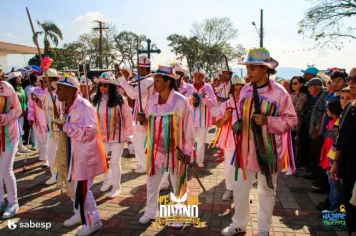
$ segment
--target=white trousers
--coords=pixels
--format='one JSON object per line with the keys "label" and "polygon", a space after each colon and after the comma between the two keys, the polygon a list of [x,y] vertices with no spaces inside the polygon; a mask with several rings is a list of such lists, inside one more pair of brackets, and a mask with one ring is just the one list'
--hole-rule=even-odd
{"label": "white trousers", "polygon": [[208,128],[195,128],[195,140],[197,145],[196,146],[196,151],[197,157],[196,161],[199,162],[203,163],[204,162],[205,154],[205,142],[207,134],[207,132]]}
{"label": "white trousers", "polygon": [[[152,176],[148,176],[147,181],[147,200],[144,214],[148,217],[152,219],[156,218],[158,211],[158,205],[160,186],[162,179],[165,175],[165,172],[162,173],[162,169],[156,169],[156,173]],[[169,168],[169,173],[173,187],[174,191],[175,194],[176,191],[176,173],[172,174],[170,169]],[[168,177],[166,173],[167,178],[168,180]]]}
{"label": "white trousers", "polygon": [[146,132],[138,129],[135,127],[133,138],[134,149],[135,151],[135,156],[139,167],[146,169],[147,163],[147,158],[145,152],[145,145],[144,147],[146,136]]}
{"label": "white trousers", "polygon": [[233,188],[234,176],[235,170],[235,166],[230,164],[233,157],[234,152],[232,151],[230,151],[224,150],[224,175],[226,187],[226,190],[230,190],[230,192]]}
{"label": "white trousers", "polygon": [[[93,179],[89,179],[91,180],[88,180],[87,193],[84,208],[85,216],[87,224],[90,222],[94,223],[100,221],[100,215],[98,211],[96,203],[92,192],[90,189],[92,187],[93,183]],[[77,186],[78,181],[73,181],[73,179],[70,183],[74,192],[74,196],[72,196],[74,214],[79,215],[80,215],[80,208],[79,206],[77,210],[75,207],[75,194]]]}
{"label": "white trousers", "polygon": [[18,144],[18,139],[16,140],[11,142],[11,148],[10,152],[4,151],[6,152],[0,152],[0,201],[4,201],[4,194],[3,183],[5,184],[7,192],[7,199],[10,204],[17,203],[17,189],[16,180],[13,169],[13,165],[15,157]]}
{"label": "white trousers", "polygon": [[109,151],[111,151],[111,157],[107,177],[110,183],[112,183],[113,187],[120,191],[121,187],[121,175],[122,171],[121,162],[121,157],[123,153],[124,145],[123,143],[103,143],[106,155],[108,155]]}
{"label": "white trousers", "polygon": [[36,142],[37,146],[38,144],[39,156],[39,160],[45,161],[48,160],[47,153],[47,130],[46,132],[47,128],[46,126],[41,126],[41,128],[37,127],[36,125],[32,125],[34,135]]}
{"label": "white trousers", "polygon": [[[235,210],[232,220],[234,227],[239,228],[245,230],[247,226],[249,221],[250,211],[250,192],[253,182],[255,179],[255,172],[250,171],[246,169],[246,180],[243,179],[243,174],[241,169],[239,169],[238,180],[233,182],[233,191]],[[258,185],[257,192],[258,196],[257,217],[258,232],[269,232],[272,220],[272,216],[275,203],[276,187],[277,177],[277,173],[272,174],[272,181],[275,189],[270,189],[267,185],[265,175],[261,174],[261,172],[257,172]]]}
{"label": "white trousers", "polygon": [[[58,139],[50,138],[49,132],[48,134],[46,146],[47,150],[47,156],[49,164],[50,169],[52,176],[56,175],[55,170],[56,159],[56,155],[58,144]],[[59,133],[56,134],[59,136]]]}

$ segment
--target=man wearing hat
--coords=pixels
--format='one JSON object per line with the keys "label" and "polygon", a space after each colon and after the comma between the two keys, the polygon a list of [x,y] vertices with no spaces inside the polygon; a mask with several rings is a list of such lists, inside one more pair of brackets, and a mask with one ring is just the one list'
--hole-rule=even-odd
{"label": "man wearing hat", "polygon": [[[297,117],[290,96],[282,86],[273,80],[270,80],[270,75],[275,73],[275,69],[279,63],[271,57],[268,50],[264,48],[254,48],[249,50],[247,60],[244,64],[246,65],[248,75],[251,82],[245,85],[241,90],[239,104],[239,114],[241,114],[241,135],[242,142],[238,142],[241,147],[241,155],[235,163],[238,169],[238,173],[233,184],[233,191],[235,207],[235,212],[232,219],[232,224],[221,231],[222,235],[235,235],[245,232],[249,221],[250,209],[249,198],[251,189],[257,173],[258,185],[257,221],[258,233],[261,236],[268,235],[270,229],[275,201],[277,176],[278,172],[284,169],[293,169],[293,157],[288,156],[289,150],[288,137],[292,128],[297,125]],[[284,166],[288,162],[292,166]]]}
{"label": "man wearing hat", "polygon": [[187,74],[187,70],[184,69],[181,65],[177,64],[175,67],[175,72],[178,76],[177,82],[178,90],[180,93],[189,99],[193,94],[194,93],[194,89],[193,85],[190,84],[185,82],[183,79]]}
{"label": "man wearing hat", "polygon": [[[62,103],[58,100],[58,96],[56,92],[56,83],[60,77],[58,74],[57,70],[50,68],[47,73],[49,84],[45,83],[46,88],[45,89],[45,94],[42,101],[44,111],[46,116],[47,128],[48,132],[47,133],[47,152],[48,163],[50,168],[51,176],[46,182],[47,186],[56,183],[56,154],[58,145],[59,135],[59,130],[56,124],[51,121],[61,118],[62,110]],[[55,117],[56,111],[59,117]],[[50,92],[51,89],[52,95]]]}
{"label": "man wearing hat", "polygon": [[328,95],[328,91],[325,89],[323,89],[323,84],[321,79],[317,78],[312,78],[306,85],[308,89],[310,96],[305,109],[304,118],[307,122],[308,137],[307,150],[307,160],[308,168],[311,173],[309,176],[305,176],[307,177],[316,179],[320,177],[319,172],[319,161],[322,145],[322,139],[321,135],[323,127],[322,126],[322,122],[324,114],[326,111],[326,98]]}
{"label": "man wearing hat", "polygon": [[307,69],[303,70],[300,71],[304,73],[304,75],[303,76],[307,82],[312,79],[316,77],[317,77],[318,73],[319,73],[319,69],[317,69],[317,68],[313,66],[309,66]]}
{"label": "man wearing hat", "polygon": [[198,167],[202,168],[204,167],[205,149],[205,141],[207,133],[208,128],[212,125],[212,107],[217,104],[216,96],[210,84],[203,82],[207,75],[203,69],[198,68],[193,72],[194,84],[193,82],[194,89],[194,93],[192,97],[191,102],[193,107],[194,121],[195,132],[196,148],[196,160]]}
{"label": "man wearing hat", "polygon": [[57,121],[58,127],[68,136],[69,142],[70,152],[68,156],[69,160],[68,181],[75,193],[71,197],[73,201],[74,209],[74,215],[63,223],[64,227],[72,227],[80,223],[83,225],[76,234],[81,236],[91,234],[101,228],[102,224],[98,210],[92,193],[90,189],[96,176],[103,174],[107,169],[107,165],[104,152],[101,141],[98,134],[98,126],[97,115],[95,109],[87,99],[77,95],[80,84],[77,78],[64,76],[57,81],[57,88],[58,100],[63,102],[65,118],[64,124]]}
{"label": "man wearing hat", "polygon": [[[124,89],[126,93],[131,99],[135,99],[135,103],[133,111],[133,115],[135,124],[134,131],[133,139],[135,154],[138,164],[135,170],[138,173],[146,173],[146,157],[144,145],[146,137],[146,131],[143,125],[136,121],[136,114],[145,110],[148,98],[154,93],[153,88],[153,79],[151,75],[151,64],[150,60],[146,57],[139,57],[139,75],[136,79],[140,79],[140,88],[141,86],[140,92],[137,85],[136,87],[129,84],[125,77],[118,74],[120,76],[118,79],[120,83],[120,86]],[[142,108],[139,100],[139,92],[141,95]]]}
{"label": "man wearing hat", "polygon": [[[149,98],[145,112],[146,116],[140,116],[139,119],[145,122],[147,130],[147,156],[148,168],[147,191],[147,202],[144,214],[138,221],[142,224],[146,224],[157,217],[159,193],[159,187],[165,173],[170,173],[171,180],[174,190],[175,195],[180,197],[186,193],[186,184],[185,177],[186,164],[190,162],[190,158],[192,154],[192,149],[194,142],[193,127],[193,115],[189,102],[183,95],[176,91],[177,87],[176,82],[177,76],[174,71],[174,68],[170,66],[160,66],[154,74],[154,88],[157,93]],[[176,147],[180,147],[186,158],[183,162],[177,158]]]}

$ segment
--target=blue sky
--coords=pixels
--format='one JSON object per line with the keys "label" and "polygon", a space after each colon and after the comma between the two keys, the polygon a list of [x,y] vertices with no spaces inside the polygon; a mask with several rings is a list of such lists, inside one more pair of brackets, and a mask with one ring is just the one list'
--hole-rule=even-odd
{"label": "blue sky", "polygon": [[[192,24],[210,17],[228,17],[232,20],[239,31],[238,36],[233,42],[234,44],[241,43],[247,48],[258,46],[258,36],[251,22],[255,21],[259,26],[259,17],[260,9],[264,8],[265,45],[271,52],[272,56],[278,60],[281,66],[303,68],[308,64],[314,64],[321,68],[336,66],[344,67],[349,69],[355,65],[353,60],[356,56],[356,41],[345,41],[345,47],[341,51],[334,49],[318,49],[308,50],[315,45],[313,41],[297,34],[299,20],[303,17],[304,12],[310,7],[313,2],[304,0],[251,0],[247,1],[237,0],[183,0],[179,1],[157,0],[115,0],[71,0],[52,1],[44,0],[18,0],[2,2],[2,12],[0,16],[0,41],[32,45],[30,29],[25,10],[25,6],[28,6],[34,20],[50,20],[56,23],[62,29],[64,36],[62,43],[69,42],[77,39],[80,34],[88,32],[94,25],[93,20],[102,19],[116,26],[118,31],[127,30],[146,35],[162,49],[162,54],[153,56],[154,65],[174,62],[174,56],[167,45],[166,37],[173,33],[189,35]],[[21,56],[8,56],[8,64],[21,64],[28,58]]]}

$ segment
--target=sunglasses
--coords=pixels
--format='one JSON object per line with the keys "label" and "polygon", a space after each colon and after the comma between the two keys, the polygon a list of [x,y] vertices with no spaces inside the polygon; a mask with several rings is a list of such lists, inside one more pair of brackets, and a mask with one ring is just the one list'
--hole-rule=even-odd
{"label": "sunglasses", "polygon": [[298,82],[293,82],[292,85],[298,85]]}
{"label": "sunglasses", "polygon": [[100,86],[98,87],[104,87],[104,88],[108,87],[108,84],[102,83],[98,85]]}
{"label": "sunglasses", "polygon": [[356,83],[356,76],[352,76],[354,77],[349,77],[349,82]]}

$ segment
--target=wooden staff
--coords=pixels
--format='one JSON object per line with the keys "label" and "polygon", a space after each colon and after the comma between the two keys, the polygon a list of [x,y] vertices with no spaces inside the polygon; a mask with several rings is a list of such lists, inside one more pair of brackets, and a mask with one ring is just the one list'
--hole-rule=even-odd
{"label": "wooden staff", "polygon": [[[40,48],[38,43],[37,36],[36,36],[33,24],[28,8],[26,7],[27,14],[31,27],[31,28],[33,35],[34,42],[37,48],[39,57],[40,59],[40,63],[42,66],[43,59]],[[49,82],[47,71],[44,70],[45,77],[45,81],[47,85],[50,95],[54,109],[54,114],[55,118],[58,118],[59,116],[57,108],[53,97],[53,93],[52,88]]]}

